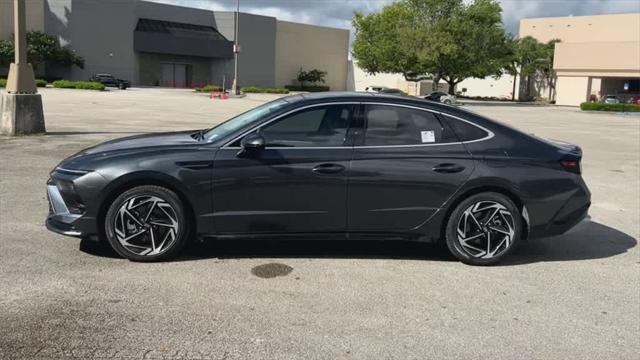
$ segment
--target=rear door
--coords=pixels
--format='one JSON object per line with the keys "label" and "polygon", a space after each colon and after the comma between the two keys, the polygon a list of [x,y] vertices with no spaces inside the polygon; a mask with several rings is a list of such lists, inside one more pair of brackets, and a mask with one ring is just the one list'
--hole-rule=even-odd
{"label": "rear door", "polygon": [[421,226],[451,197],[470,175],[474,167],[474,163],[465,148],[452,131],[441,122],[437,114],[423,109],[409,106],[389,104],[364,104],[362,113],[365,123],[365,132],[354,149],[348,187],[348,217],[349,231],[354,232],[379,231],[400,232],[408,231]]}

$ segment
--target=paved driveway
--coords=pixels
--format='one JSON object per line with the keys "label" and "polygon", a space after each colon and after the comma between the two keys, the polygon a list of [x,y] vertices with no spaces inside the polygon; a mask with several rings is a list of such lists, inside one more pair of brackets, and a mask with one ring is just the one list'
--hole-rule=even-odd
{"label": "paved driveway", "polygon": [[44,89],[42,93],[49,135],[20,138],[0,138],[0,358],[49,358],[316,359],[501,359],[637,359],[640,352],[640,253],[637,246],[640,192],[640,117],[582,113],[572,108],[524,106],[471,106],[467,107],[538,135],[578,143],[584,148],[584,176],[593,193],[592,220],[562,236],[526,243],[503,265],[485,268],[465,266],[426,244],[359,242],[225,242],[193,247],[186,256],[172,263],[138,264],[117,258],[107,249],[50,233],[42,226],[47,210],[44,187],[49,171],[63,158],[97,142],[134,133],[207,127],[272,97],[255,95],[239,100],[211,100],[203,95],[178,90],[138,89],[97,93],[87,91]]}

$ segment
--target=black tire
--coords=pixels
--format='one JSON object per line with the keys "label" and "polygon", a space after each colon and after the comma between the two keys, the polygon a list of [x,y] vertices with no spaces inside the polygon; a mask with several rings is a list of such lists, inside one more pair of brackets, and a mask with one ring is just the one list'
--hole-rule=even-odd
{"label": "black tire", "polygon": [[120,84],[119,82],[118,87],[120,90],[125,90],[127,88],[125,84],[121,83]]}
{"label": "black tire", "polygon": [[[188,241],[190,232],[190,220],[183,204],[179,197],[172,191],[163,187],[151,185],[145,185],[132,188],[123,192],[111,204],[104,219],[105,234],[111,247],[121,256],[133,261],[150,262],[168,260],[178,255]],[[140,224],[139,231],[132,231],[132,233],[142,233],[141,238],[136,238],[138,245],[147,243],[151,244],[151,236],[149,232],[156,233],[155,237],[162,238],[162,231],[172,231],[173,233],[168,235],[164,233],[170,240],[173,236],[173,241],[168,243],[165,248],[155,254],[139,254],[125,247],[120,241],[116,232],[116,226],[120,225],[120,237],[130,236],[126,232],[122,236],[122,226],[135,226],[133,218],[128,219],[128,225],[124,225],[123,220],[118,220],[119,212],[126,203],[131,204],[138,199],[145,199],[143,198],[162,199],[161,210],[159,204],[155,210],[148,210],[148,213],[171,215],[170,219],[175,220],[177,229],[172,227],[168,230],[162,226],[152,225],[154,216],[147,215],[148,221],[141,221],[144,215],[137,219],[136,224]],[[173,222],[169,221],[156,220],[157,223]],[[132,208],[131,212],[134,216],[137,210]],[[158,244],[154,242],[153,248]],[[131,249],[139,250],[137,248],[131,247]],[[148,207],[151,205],[140,205]]]}
{"label": "black tire", "polygon": [[[458,260],[470,265],[489,265],[496,264],[515,249],[522,235],[522,219],[518,207],[506,196],[499,193],[487,192],[471,196],[459,203],[450,215],[446,223],[445,236],[447,248]],[[468,229],[471,235],[467,239],[477,236],[477,238],[464,242],[464,238],[459,237],[458,226],[464,226],[464,221],[470,221],[464,229]],[[500,240],[492,242],[497,250],[485,250],[487,236],[491,240],[491,236]],[[487,207],[492,203],[502,205],[491,208]],[[475,216],[464,215],[466,211],[476,214]],[[487,219],[495,210],[499,211],[489,219]],[[476,209],[481,211],[473,212],[475,204],[479,204]],[[499,229],[503,232],[496,232],[491,229]],[[513,233],[508,237],[504,232]],[[476,216],[484,218],[476,220]],[[482,246],[482,251],[477,250]],[[502,240],[506,241],[500,245]],[[463,246],[462,242],[468,245]],[[485,251],[484,256],[481,252]]]}

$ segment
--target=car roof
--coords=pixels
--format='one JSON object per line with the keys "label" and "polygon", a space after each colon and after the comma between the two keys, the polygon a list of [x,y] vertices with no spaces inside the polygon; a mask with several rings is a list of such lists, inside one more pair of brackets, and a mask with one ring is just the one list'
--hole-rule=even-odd
{"label": "car roof", "polygon": [[280,98],[292,104],[299,105],[306,103],[310,104],[320,102],[377,102],[375,101],[409,105],[431,109],[437,111],[444,111],[452,113],[460,112],[456,108],[445,104],[428,101],[422,98],[407,96],[400,96],[391,94],[364,92],[332,91],[327,92],[322,92],[298,94]]}

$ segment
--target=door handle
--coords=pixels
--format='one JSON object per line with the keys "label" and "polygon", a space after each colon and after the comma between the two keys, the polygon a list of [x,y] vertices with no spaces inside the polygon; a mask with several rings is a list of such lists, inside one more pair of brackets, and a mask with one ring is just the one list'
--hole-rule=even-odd
{"label": "door handle", "polygon": [[346,168],[343,166],[338,164],[328,163],[325,163],[317,165],[311,171],[317,174],[333,174],[341,172]]}
{"label": "door handle", "polygon": [[441,173],[456,173],[464,171],[465,167],[457,164],[449,163],[443,163],[437,165],[432,168],[433,171]]}

